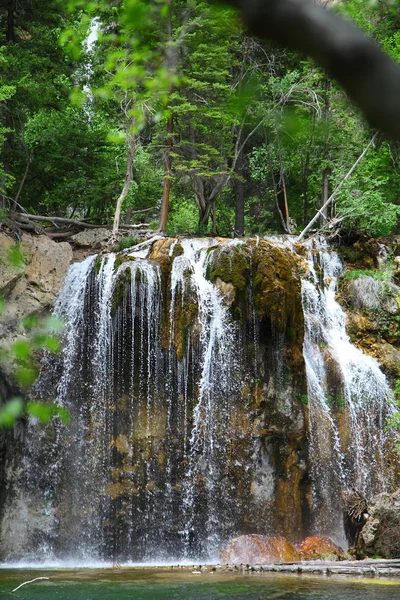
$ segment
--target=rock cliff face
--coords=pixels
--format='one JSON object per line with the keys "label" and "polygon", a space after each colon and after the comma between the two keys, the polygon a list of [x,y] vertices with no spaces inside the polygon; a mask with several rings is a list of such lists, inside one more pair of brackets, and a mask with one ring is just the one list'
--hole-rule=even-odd
{"label": "rock cliff face", "polygon": [[6,344],[17,336],[22,334],[21,323],[22,318],[31,315],[39,315],[46,311],[50,311],[62,286],[64,278],[72,260],[72,250],[69,243],[56,243],[45,236],[22,235],[20,247],[24,263],[14,267],[8,260],[8,254],[15,245],[15,241],[0,232],[0,292],[6,301],[5,310],[0,321],[0,338],[2,344]]}
{"label": "rock cliff face", "polygon": [[392,494],[386,493],[381,494],[374,498],[369,507],[368,519],[361,531],[357,541],[356,552],[358,558],[364,558],[367,556],[377,556],[388,559],[400,557],[400,490]]}
{"label": "rock cliff face", "polygon": [[[165,239],[154,243],[145,257],[142,253],[107,254],[89,258],[71,268],[55,309],[66,322],[63,354],[48,359],[35,393],[68,406],[72,419],[70,427],[54,422],[39,431],[33,423],[26,426],[23,443],[24,465],[17,453],[9,454],[4,483],[9,492],[2,505],[0,534],[2,558],[71,556],[139,560],[191,558],[202,559],[215,556],[222,542],[241,534],[283,535],[295,543],[311,533],[332,535],[342,520],[340,494],[343,487],[359,484],[381,491],[381,478],[365,475],[366,464],[378,466],[379,476],[385,471],[384,455],[379,449],[384,430],[386,385],[376,363],[353,350],[344,333],[344,316],[333,297],[340,264],[324,245],[306,247],[280,241],[185,240]],[[19,304],[18,282],[24,285],[32,304],[36,278],[28,273],[34,257],[20,275],[7,274],[10,297]],[[39,283],[43,302],[50,301],[48,283]],[[46,273],[59,273],[49,261]],[[356,425],[364,428],[363,435],[356,434]]]}

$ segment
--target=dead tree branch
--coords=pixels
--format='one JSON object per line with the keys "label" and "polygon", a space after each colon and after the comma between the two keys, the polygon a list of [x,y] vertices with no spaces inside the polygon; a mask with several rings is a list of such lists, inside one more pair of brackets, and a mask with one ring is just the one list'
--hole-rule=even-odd
{"label": "dead tree branch", "polygon": [[341,181],[338,185],[334,191],[324,204],[319,210],[313,218],[303,230],[298,237],[297,241],[301,241],[307,233],[333,200],[344,183],[352,174],[367,153],[369,149],[374,142],[379,132],[376,132],[367,145],[362,153],[358,158],[346,175]]}

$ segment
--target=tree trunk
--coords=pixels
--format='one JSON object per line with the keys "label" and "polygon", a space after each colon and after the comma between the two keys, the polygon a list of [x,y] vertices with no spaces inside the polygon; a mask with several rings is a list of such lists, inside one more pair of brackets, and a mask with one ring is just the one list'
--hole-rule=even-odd
{"label": "tree trunk", "polygon": [[282,212],[284,217],[285,231],[286,233],[290,233],[289,215],[289,211],[287,198],[287,194],[285,178],[283,170],[281,170],[280,177],[280,183],[282,192],[283,202],[283,210]]}
{"label": "tree trunk", "polygon": [[128,147],[127,167],[124,186],[120,196],[118,198],[115,212],[114,219],[112,234],[114,235],[118,232],[120,220],[121,210],[123,202],[127,195],[131,184],[133,179],[133,161],[135,149],[136,139],[132,134],[129,134]]}
{"label": "tree trunk", "polygon": [[283,231],[287,234],[286,224],[284,216],[279,205],[278,190],[276,182],[274,173],[274,169],[272,159],[269,148],[269,144],[267,136],[265,134],[265,143],[268,160],[270,171],[273,188],[274,193],[275,205],[278,214],[281,222]]}
{"label": "tree trunk", "polygon": [[[324,120],[324,158],[328,166],[329,162],[329,147],[330,125],[330,117],[331,109],[329,93],[331,86],[330,82],[326,76],[324,79],[324,112],[323,116]],[[321,228],[325,225],[328,219],[328,205],[326,204],[329,197],[329,181],[330,167],[326,166],[323,171],[322,178],[322,198],[321,207],[320,224]]]}
{"label": "tree trunk", "polygon": [[11,41],[15,41],[15,28],[14,11],[15,9],[14,2],[10,0],[7,10],[7,23],[6,40],[7,42]]}
{"label": "tree trunk", "polygon": [[216,218],[216,203],[215,199],[212,203],[212,235],[217,235]]}
{"label": "tree trunk", "polygon": [[165,233],[167,225],[169,209],[169,204],[171,185],[171,177],[172,163],[171,152],[173,145],[173,117],[171,113],[168,119],[167,128],[166,150],[165,161],[165,170],[161,208],[159,231],[161,233]]}
{"label": "tree trunk", "polygon": [[308,210],[309,206],[308,197],[308,180],[309,174],[310,152],[308,148],[306,156],[304,169],[303,174],[303,227],[307,225],[308,219]]}
{"label": "tree trunk", "polygon": [[329,205],[327,205],[327,201],[329,197],[329,179],[330,169],[326,168],[323,172],[322,179],[322,197],[320,219],[320,226],[323,227],[326,223],[328,219],[328,211]]}
{"label": "tree trunk", "polygon": [[212,204],[207,202],[204,209],[203,209],[199,207],[199,224],[202,225],[208,225],[210,214],[211,214]]}
{"label": "tree trunk", "polygon": [[[168,217],[171,185],[172,163],[171,153],[173,146],[173,115],[171,109],[167,123],[166,153],[165,154],[165,173],[164,177],[159,228],[159,232],[163,234],[166,232]],[[172,6],[173,0],[167,0],[167,41],[165,53],[165,58],[168,71],[171,76],[176,71],[177,65],[177,47],[173,44],[172,27]],[[172,85],[170,84],[168,93],[172,94]]]}
{"label": "tree trunk", "polygon": [[21,181],[16,195],[13,201],[14,206],[13,210],[17,210],[17,206],[19,206],[19,199],[26,181],[31,163],[33,159],[33,153],[32,153],[27,157],[27,161],[25,170]]}
{"label": "tree trunk", "polygon": [[239,178],[234,181],[235,207],[235,230],[234,232],[235,236],[244,236],[244,188],[243,173],[244,173],[242,156],[240,156],[236,164],[236,172]]}

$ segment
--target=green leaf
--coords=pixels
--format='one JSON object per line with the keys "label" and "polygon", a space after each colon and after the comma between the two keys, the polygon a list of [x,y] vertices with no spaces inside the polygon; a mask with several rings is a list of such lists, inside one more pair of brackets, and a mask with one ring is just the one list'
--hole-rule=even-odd
{"label": "green leaf", "polygon": [[16,268],[23,268],[25,264],[25,262],[22,250],[19,244],[15,245],[9,249],[7,258],[10,265]]}
{"label": "green leaf", "polygon": [[38,326],[38,319],[36,316],[32,315],[27,315],[22,321],[23,327],[29,331]]}
{"label": "green leaf", "polygon": [[23,399],[19,397],[15,397],[9,401],[3,406],[0,409],[0,428],[5,427],[9,427],[13,425],[16,419],[20,417],[22,413],[24,405]]}
{"label": "green leaf", "polygon": [[18,341],[14,343],[12,348],[16,358],[19,361],[24,361],[28,359],[31,355],[32,353],[32,349],[31,345],[28,341],[22,340],[18,340]]}
{"label": "green leaf", "polygon": [[32,385],[35,381],[38,375],[38,370],[30,366],[21,366],[16,369],[15,375],[20,385],[24,387],[28,387]]}
{"label": "green leaf", "polygon": [[38,419],[41,423],[46,424],[50,421],[52,417],[57,416],[66,424],[70,422],[70,416],[68,412],[65,408],[55,404],[48,404],[40,402],[30,402],[27,406],[27,412],[31,415]]}
{"label": "green leaf", "polygon": [[63,320],[55,315],[51,315],[45,319],[43,326],[45,332],[48,333],[61,333],[64,329],[64,324]]}
{"label": "green leaf", "polygon": [[61,348],[61,344],[59,340],[57,338],[48,336],[43,340],[43,346],[48,350],[53,353],[57,353],[59,352]]}

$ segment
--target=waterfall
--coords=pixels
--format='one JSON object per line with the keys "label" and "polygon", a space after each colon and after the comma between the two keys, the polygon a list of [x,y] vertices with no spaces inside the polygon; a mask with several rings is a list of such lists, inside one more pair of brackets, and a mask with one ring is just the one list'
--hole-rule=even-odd
{"label": "waterfall", "polygon": [[314,518],[316,533],[334,538],[345,546],[345,537],[343,529],[343,503],[342,492],[354,488],[368,497],[385,489],[383,448],[385,443],[384,417],[387,412],[391,393],[388,384],[375,359],[364,354],[351,343],[346,331],[346,315],[336,300],[338,277],[343,273],[343,267],[337,254],[329,249],[324,240],[319,240],[314,244],[310,244],[307,259],[310,276],[302,281],[302,294],[305,322],[304,357],[306,366],[309,414],[309,447],[313,485]]}
{"label": "waterfall", "polygon": [[[7,496],[0,528],[1,558],[9,560],[101,560],[148,562],[217,560],[221,543],[240,533],[284,534],[296,541],[311,530],[344,541],[341,492],[353,487],[366,494],[384,489],[384,422],[390,391],[377,362],[352,346],[345,330],[345,315],[335,299],[337,280],[343,270],[339,258],[321,241],[298,252],[291,241],[280,239],[244,244],[238,240],[186,239],[161,242],[154,252],[93,256],[71,267],[54,310],[65,323],[62,353],[45,357],[34,394],[67,407],[72,419],[68,426],[55,420],[44,428],[31,419],[27,425],[21,455],[7,475]],[[310,496],[312,500],[313,524],[307,517]],[[307,408],[299,399],[307,388]],[[304,275],[304,252],[307,256],[308,275]]]}

